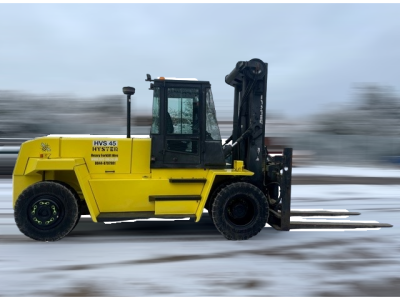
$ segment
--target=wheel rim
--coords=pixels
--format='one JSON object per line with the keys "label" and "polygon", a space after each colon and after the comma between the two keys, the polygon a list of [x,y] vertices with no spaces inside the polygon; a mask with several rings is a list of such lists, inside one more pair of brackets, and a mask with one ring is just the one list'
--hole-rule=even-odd
{"label": "wheel rim", "polygon": [[57,199],[49,195],[41,196],[34,199],[30,202],[32,203],[29,208],[28,213],[31,224],[37,228],[44,230],[54,228],[62,219],[64,214],[63,209],[62,203]]}
{"label": "wheel rim", "polygon": [[238,196],[228,201],[225,212],[227,218],[232,224],[240,226],[244,226],[252,222],[254,218],[255,214],[255,209],[254,202],[251,198],[244,196]]}

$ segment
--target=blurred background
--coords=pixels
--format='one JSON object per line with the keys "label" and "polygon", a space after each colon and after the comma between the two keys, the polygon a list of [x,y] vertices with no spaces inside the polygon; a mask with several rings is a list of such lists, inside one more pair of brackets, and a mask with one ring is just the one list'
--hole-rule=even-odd
{"label": "blurred background", "polygon": [[[338,296],[379,297],[400,295],[399,171],[400,167],[400,4],[242,4],[137,4],[8,4],[0,3],[0,237],[1,253],[0,296],[230,296]],[[15,224],[12,203],[12,173],[20,144],[28,139],[50,134],[126,134],[126,99],[122,92],[124,86],[136,87],[132,101],[132,135],[148,135],[150,130],[152,94],[145,76],[195,78],[211,82],[222,138],[229,137],[232,129],[233,89],[225,83],[225,76],[230,73],[238,61],[247,61],[256,57],[269,64],[267,100],[266,141],[270,153],[279,152],[284,147],[294,147],[292,202],[294,209],[344,209],[361,212],[361,216],[349,221],[373,220],[391,223],[394,227],[376,231],[316,232],[304,231],[276,232],[266,227],[255,239],[234,242],[223,240],[207,213],[198,224],[190,221],[149,221],[114,224],[98,224],[84,217],[69,238],[56,243],[36,243],[22,235]]]}
{"label": "blurred background", "polygon": [[193,78],[211,81],[222,138],[229,137],[232,129],[233,89],[225,83],[224,79],[238,61],[259,58],[269,63],[267,102],[266,141],[270,152],[279,151],[284,147],[294,147],[294,165],[325,163],[348,165],[383,165],[400,166],[400,103],[398,74],[400,67],[399,4],[145,4],[130,3],[124,4],[0,4],[0,172],[10,173],[20,144],[27,139],[49,134],[126,134],[126,100],[122,92],[123,85],[137,88],[132,103],[132,133],[147,135],[150,129],[152,94],[145,79],[148,72],[153,78],[158,76]]}

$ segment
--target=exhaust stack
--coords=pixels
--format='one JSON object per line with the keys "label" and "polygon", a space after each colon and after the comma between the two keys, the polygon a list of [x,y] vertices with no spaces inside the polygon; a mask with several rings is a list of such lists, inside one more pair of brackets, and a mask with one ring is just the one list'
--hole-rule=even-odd
{"label": "exhaust stack", "polygon": [[131,136],[130,132],[131,126],[131,94],[132,96],[135,92],[135,88],[131,87],[123,87],[123,93],[127,95],[127,138],[130,138]]}

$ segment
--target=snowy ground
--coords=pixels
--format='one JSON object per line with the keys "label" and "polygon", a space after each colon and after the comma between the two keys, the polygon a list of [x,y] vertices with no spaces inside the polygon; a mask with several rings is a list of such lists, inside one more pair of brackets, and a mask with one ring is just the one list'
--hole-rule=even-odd
{"label": "snowy ground", "polygon": [[[69,236],[55,243],[36,242],[20,234],[13,220],[11,204],[11,179],[0,179],[0,296],[394,296],[400,295],[400,170],[392,170],[390,177],[399,177],[399,184],[385,185],[293,185],[292,190],[292,209],[344,209],[361,212],[360,216],[348,217],[345,221],[377,221],[391,224],[395,227],[374,230],[320,231],[302,231],[278,232],[268,226],[257,236],[247,241],[226,241],[216,230],[206,213],[199,223],[188,221],[142,221],[114,224],[95,224],[84,218]],[[376,170],[367,171],[361,168],[345,169],[337,167],[294,168],[293,176],[312,175],[333,175],[362,176],[370,172],[376,176]]]}

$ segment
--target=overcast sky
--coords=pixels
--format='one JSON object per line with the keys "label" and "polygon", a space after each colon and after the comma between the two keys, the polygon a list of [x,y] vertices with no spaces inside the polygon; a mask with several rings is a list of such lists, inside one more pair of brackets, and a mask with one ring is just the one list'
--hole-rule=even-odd
{"label": "overcast sky", "polygon": [[267,110],[291,117],[308,115],[337,106],[354,98],[354,86],[361,83],[372,83],[393,87],[400,92],[400,4],[49,4],[0,4],[0,90],[17,90],[36,93],[66,93],[84,97],[121,94],[123,85],[136,87],[133,109],[150,108],[152,99],[149,83],[144,81],[147,72],[153,77],[190,77],[211,82],[217,111],[232,109],[233,89],[225,83],[224,78],[233,68],[237,61],[258,58],[269,63]]}

